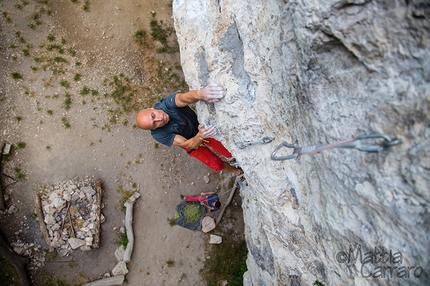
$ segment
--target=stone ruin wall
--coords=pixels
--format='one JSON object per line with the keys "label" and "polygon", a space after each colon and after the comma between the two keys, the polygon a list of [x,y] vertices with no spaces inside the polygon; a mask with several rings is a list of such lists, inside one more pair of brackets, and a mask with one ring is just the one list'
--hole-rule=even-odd
{"label": "stone ruin wall", "polygon": [[[430,121],[429,117],[430,87],[430,2],[422,0],[325,0],[247,0],[176,0],[172,2],[175,27],[181,49],[181,62],[190,89],[200,88],[209,83],[221,84],[227,90],[225,99],[217,104],[198,103],[197,108],[201,122],[215,124],[220,131],[218,136],[232,152],[246,173],[250,187],[241,189],[246,227],[246,239],[249,251],[247,262],[248,270],[244,277],[244,285],[311,285],[317,280],[327,285],[424,285],[429,277],[414,278],[413,268],[408,277],[389,279],[367,279],[368,273],[376,275],[377,263],[367,263],[368,272],[361,273],[361,263],[343,263],[338,253],[360,245],[364,253],[383,247],[403,257],[394,266],[421,267],[430,275],[429,250],[429,225]],[[272,161],[269,155],[283,140],[304,146],[330,143],[372,133],[380,133],[397,136],[404,142],[378,154],[345,149],[332,149],[316,155],[305,155],[296,160]],[[265,136],[276,138],[271,144],[251,146],[242,150],[234,144],[239,141],[256,141]]]}

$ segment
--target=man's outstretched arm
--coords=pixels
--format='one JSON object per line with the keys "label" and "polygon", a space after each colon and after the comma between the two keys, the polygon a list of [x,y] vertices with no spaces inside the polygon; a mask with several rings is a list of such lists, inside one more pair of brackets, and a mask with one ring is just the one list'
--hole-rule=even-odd
{"label": "man's outstretched arm", "polygon": [[178,107],[184,107],[190,104],[197,103],[200,99],[209,102],[217,102],[224,97],[224,91],[222,87],[214,85],[209,85],[204,88],[199,90],[192,90],[188,92],[184,93],[178,93],[175,98],[175,102]]}

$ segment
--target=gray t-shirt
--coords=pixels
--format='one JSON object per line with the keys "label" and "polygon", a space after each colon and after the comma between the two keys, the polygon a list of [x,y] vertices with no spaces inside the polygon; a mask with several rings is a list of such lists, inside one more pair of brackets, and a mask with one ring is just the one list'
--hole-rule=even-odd
{"label": "gray t-shirt", "polygon": [[175,102],[175,98],[176,94],[170,94],[169,96],[161,100],[155,104],[154,108],[157,109],[162,110],[168,114],[170,118],[168,123],[162,127],[154,130],[151,130],[151,134],[155,140],[169,147],[172,146],[174,139],[176,135],[180,135],[188,139],[194,137],[198,132],[198,126],[199,124],[196,113],[188,106],[182,107],[177,107]]}

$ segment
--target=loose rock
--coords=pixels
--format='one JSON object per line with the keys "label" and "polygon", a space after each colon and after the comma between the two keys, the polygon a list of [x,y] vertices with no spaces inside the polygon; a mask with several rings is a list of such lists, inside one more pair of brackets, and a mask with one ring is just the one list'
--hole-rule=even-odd
{"label": "loose rock", "polygon": [[210,242],[208,243],[213,244],[221,244],[222,242],[222,237],[220,236],[211,234],[210,237]]}
{"label": "loose rock", "polygon": [[112,273],[114,276],[123,275],[127,274],[129,272],[127,268],[126,263],[122,261],[121,261],[117,263],[117,264],[112,271]]}

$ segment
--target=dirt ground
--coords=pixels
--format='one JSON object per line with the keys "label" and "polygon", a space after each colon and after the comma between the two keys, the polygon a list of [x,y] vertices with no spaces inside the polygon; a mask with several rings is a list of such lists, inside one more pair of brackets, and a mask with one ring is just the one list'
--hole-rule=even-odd
{"label": "dirt ground", "polygon": [[[148,132],[133,127],[135,112],[123,115],[129,123],[109,123],[109,111],[115,103],[111,98],[83,96],[79,93],[85,85],[101,95],[109,89],[103,83],[106,78],[122,74],[135,85],[148,85],[148,72],[143,63],[146,55],[132,37],[138,29],[149,30],[149,23],[154,11],[157,19],[173,26],[170,0],[77,1],[65,0],[48,1],[2,0],[1,4],[0,73],[0,141],[20,145],[9,161],[2,163],[2,172],[19,178],[19,182],[6,187],[7,207],[16,206],[19,212],[13,213],[3,212],[0,216],[1,230],[11,244],[15,241],[36,242],[46,248],[38,223],[34,218],[33,195],[38,184],[52,184],[77,177],[82,178],[88,176],[103,180],[104,208],[102,212],[106,219],[102,226],[100,248],[85,253],[78,250],[68,257],[46,254],[45,266],[32,273],[35,285],[43,285],[41,281],[47,277],[56,277],[75,285],[98,279],[114,268],[117,262],[114,254],[125,214],[120,209],[121,194],[116,190],[120,187],[129,190],[135,189],[142,195],[135,204],[134,215],[135,244],[132,260],[128,265],[129,272],[126,276],[129,285],[206,285],[198,273],[208,258],[205,250],[208,246],[209,234],[169,225],[169,219],[175,218],[175,206],[180,202],[179,195],[215,190],[222,193],[221,202],[228,198],[227,191],[231,175],[214,172],[176,147],[168,148],[155,143]],[[222,222],[231,229],[232,236],[243,236],[243,226],[240,197],[237,193]],[[55,59],[44,71],[37,59],[43,57],[50,40],[49,35],[55,35],[55,43],[61,41],[66,52],[59,56],[67,60],[61,67]],[[179,63],[179,53],[164,56],[172,65]],[[205,184],[204,176],[210,174],[211,181]],[[82,76],[79,80],[73,80],[77,72]],[[18,73],[22,78],[13,78],[12,73]],[[211,233],[217,234],[223,231],[218,228]],[[175,91],[165,89],[166,95]],[[66,103],[68,93],[70,102]],[[11,182],[4,178],[5,183]]]}

